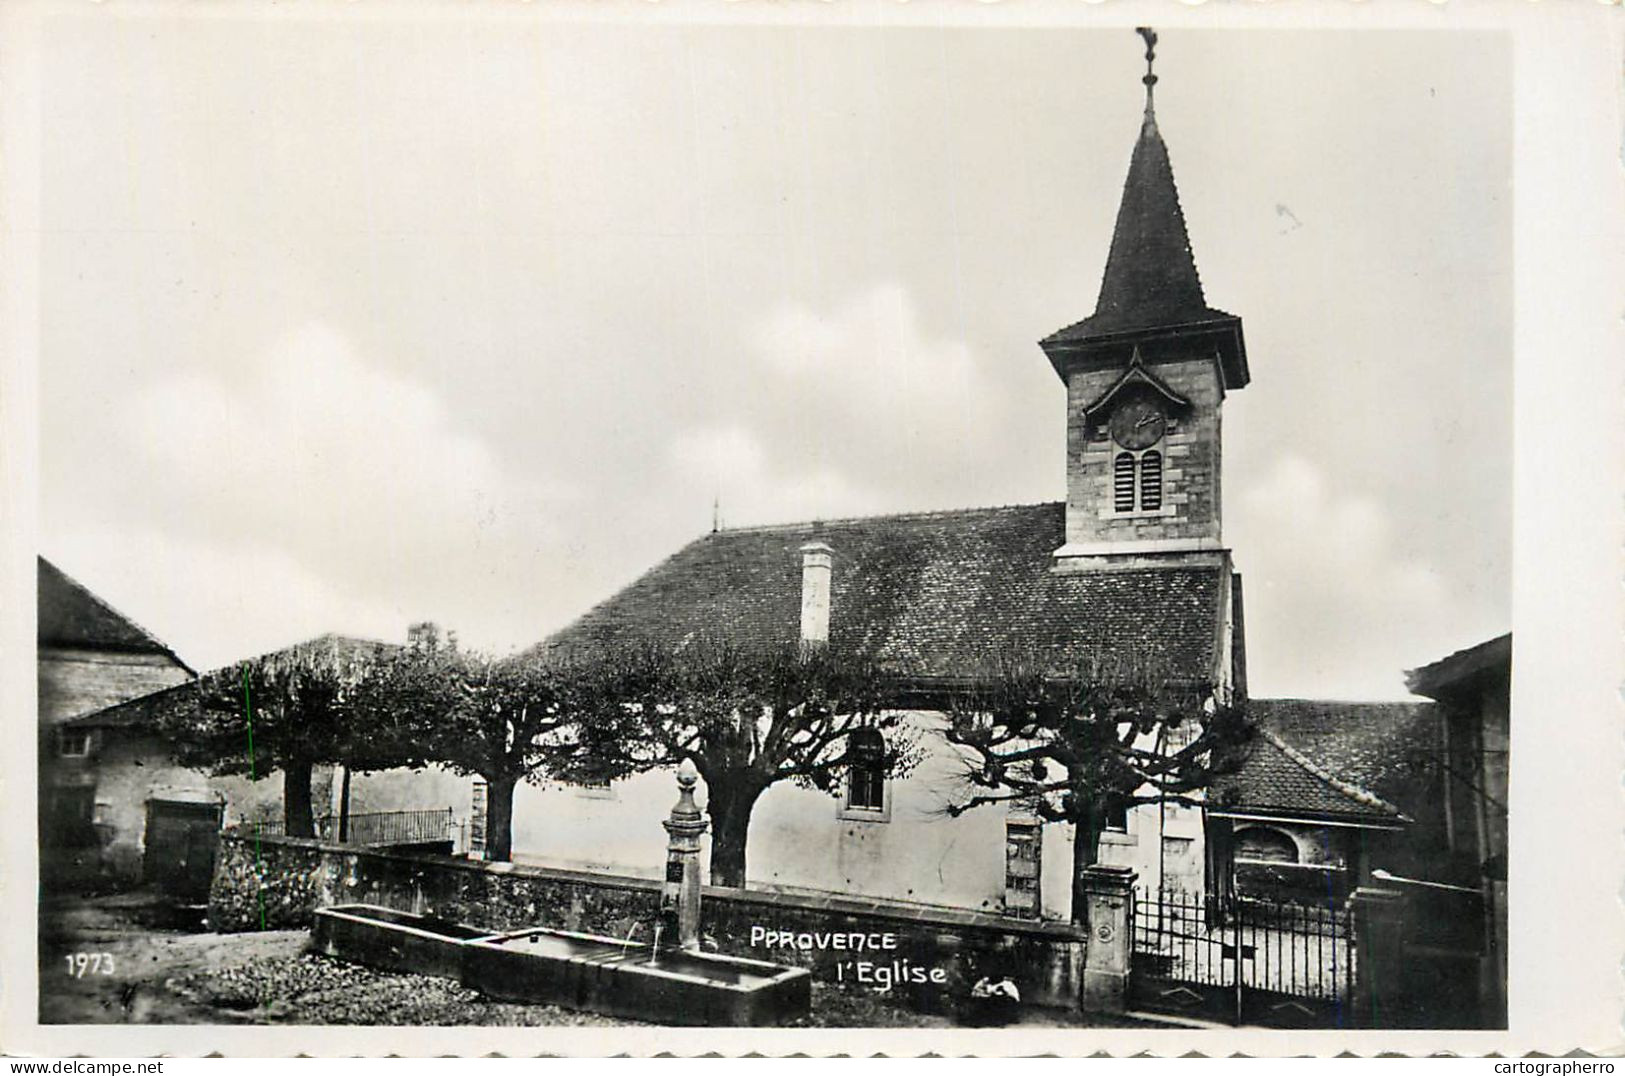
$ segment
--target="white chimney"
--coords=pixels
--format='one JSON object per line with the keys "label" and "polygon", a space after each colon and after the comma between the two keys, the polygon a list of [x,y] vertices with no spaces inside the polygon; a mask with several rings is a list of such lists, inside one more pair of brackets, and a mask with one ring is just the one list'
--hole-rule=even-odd
{"label": "white chimney", "polygon": [[801,546],[802,563],[801,638],[802,644],[821,644],[828,642],[831,602],[832,548],[824,542],[815,540]]}

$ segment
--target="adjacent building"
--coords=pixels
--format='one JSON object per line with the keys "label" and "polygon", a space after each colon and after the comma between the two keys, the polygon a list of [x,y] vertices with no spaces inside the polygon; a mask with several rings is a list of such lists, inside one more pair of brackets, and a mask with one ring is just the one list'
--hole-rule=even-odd
{"label": "adjacent building", "polygon": [[196,672],[162,641],[41,556],[37,568],[37,708],[41,858],[45,877],[96,877],[108,871],[139,874],[139,855],[134,862],[116,845],[115,832],[143,831],[145,822],[128,816],[146,810],[145,801],[132,806],[100,780],[99,767],[108,743],[95,729],[72,723],[76,718],[192,680]]}

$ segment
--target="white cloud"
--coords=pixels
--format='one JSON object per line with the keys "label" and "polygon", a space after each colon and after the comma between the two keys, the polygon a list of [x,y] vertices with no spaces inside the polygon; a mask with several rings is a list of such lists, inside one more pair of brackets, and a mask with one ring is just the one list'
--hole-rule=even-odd
{"label": "white cloud", "polygon": [[972,503],[983,498],[998,499],[997,468],[990,468],[1008,424],[1005,393],[985,377],[974,352],[965,342],[929,335],[910,292],[895,282],[881,282],[855,292],[828,310],[785,301],[745,325],[741,336],[748,355],[739,400],[729,412],[676,435],[669,448],[669,463],[691,493],[722,497],[724,517],[740,523],[835,517]]}
{"label": "white cloud", "polygon": [[402,638],[412,612],[392,601],[372,599],[343,589],[329,577],[308,570],[289,555],[269,545],[221,545],[188,537],[182,528],[120,527],[113,529],[72,529],[45,549],[46,555],[109,603],[151,631],[192,666],[202,671],[330,631],[394,640]]}
{"label": "white cloud", "polygon": [[[207,634],[198,652],[228,660],[252,652],[264,640],[329,630],[369,631],[397,638],[408,619],[446,616],[476,638],[490,634],[483,620],[525,623],[528,596],[512,593],[516,581],[529,578],[539,550],[559,541],[561,516],[574,509],[575,490],[557,482],[543,483],[516,473],[482,439],[467,432],[426,384],[368,361],[333,329],[312,322],[242,363],[171,375],[134,394],[118,419],[127,456],[113,465],[125,480],[106,495],[140,505],[143,525],[127,519],[115,530],[99,531],[104,513],[89,508],[63,520],[63,541],[139,572],[172,571],[184,579],[193,561],[209,576],[197,595],[181,598],[193,612],[177,623],[218,625],[222,635]],[[125,551],[107,534],[139,534],[142,525],[168,533],[172,553],[162,543],[133,541]]]}
{"label": "white cloud", "polygon": [[1317,467],[1301,457],[1287,454],[1257,480],[1243,487],[1228,531],[1245,579],[1250,687],[1254,695],[1344,698],[1404,698],[1402,670],[1426,663],[1476,639],[1462,636],[1473,617],[1457,605],[1441,572],[1430,563],[1401,555],[1393,539],[1396,523],[1374,499],[1333,490]]}
{"label": "white cloud", "polygon": [[842,472],[826,464],[797,468],[793,459],[776,468],[759,437],[739,426],[708,427],[683,433],[672,442],[669,462],[681,481],[692,487],[711,490],[719,505],[725,524],[824,518],[866,514],[885,509],[877,505],[875,493],[850,481]]}
{"label": "white cloud", "polygon": [[988,414],[992,386],[983,379],[970,347],[961,341],[928,338],[922,329],[916,305],[908,291],[896,282],[882,282],[853,295],[833,310],[823,314],[796,303],[781,304],[748,329],[747,340],[766,366],[794,379],[803,389],[838,393],[858,416],[902,426],[907,436],[931,429],[947,418],[974,426]]}
{"label": "white cloud", "polygon": [[338,333],[313,323],[294,332],[241,369],[171,377],[139,394],[128,411],[131,438],[177,498],[200,493],[208,497],[206,528],[260,534],[299,531],[323,543],[377,542],[379,555],[425,528],[468,528],[492,524],[512,501],[515,482],[481,440],[456,428],[428,387],[364,362]]}

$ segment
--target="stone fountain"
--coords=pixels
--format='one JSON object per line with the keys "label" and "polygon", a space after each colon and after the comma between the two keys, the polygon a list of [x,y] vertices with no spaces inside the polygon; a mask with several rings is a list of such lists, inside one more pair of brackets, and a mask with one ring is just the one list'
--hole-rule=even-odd
{"label": "stone fountain", "polygon": [[368,905],[341,905],[316,911],[313,946],[327,955],[387,969],[453,977],[497,1000],[549,1004],[665,1024],[744,1026],[775,1024],[810,1010],[810,975],[806,970],[700,951],[701,893],[699,854],[706,823],[693,798],[698,775],[687,760],[676,774],[680,796],[663,824],[669,836],[666,871],[649,943],[539,927],[503,933],[482,933],[476,928]]}

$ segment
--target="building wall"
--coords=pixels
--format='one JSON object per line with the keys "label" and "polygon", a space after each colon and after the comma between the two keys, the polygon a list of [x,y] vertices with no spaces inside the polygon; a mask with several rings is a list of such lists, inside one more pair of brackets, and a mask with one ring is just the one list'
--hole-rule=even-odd
{"label": "building wall", "polygon": [[1216,357],[1205,357],[1151,366],[1152,374],[1191,403],[1191,409],[1171,417],[1162,443],[1165,514],[1148,516],[1113,512],[1113,462],[1116,450],[1104,425],[1091,429],[1083,412],[1122,376],[1122,369],[1075,370],[1068,381],[1068,451],[1067,544],[1081,546],[1176,539],[1220,542],[1220,406],[1223,390]]}
{"label": "building wall", "polygon": [[167,655],[117,652],[85,649],[40,648],[37,661],[39,722],[51,725],[174,685],[190,678],[190,674],[177,662]]}
{"label": "building wall", "polygon": [[114,729],[97,729],[92,732],[91,753],[86,757],[58,759],[57,784],[93,787],[96,846],[72,851],[84,873],[94,872],[131,883],[141,877],[145,845],[148,803],[151,799],[224,803],[226,823],[246,817],[281,817],[282,785],[278,774],[254,783],[245,777],[214,777],[174,764],[161,740]]}
{"label": "building wall", "polygon": [[[747,849],[747,875],[750,886],[792,892],[837,893],[998,913],[1005,906],[1007,810],[1000,806],[979,807],[953,819],[940,812],[950,790],[954,748],[930,734],[941,725],[940,714],[914,712],[908,719],[927,736],[928,755],[908,777],[888,782],[886,820],[862,820],[843,810],[841,798],[785,783],[772,786],[758,802],[752,816]],[[520,786],[515,795],[513,859],[521,863],[658,878],[664,868],[665,832],[661,827],[678,795],[672,771],[642,773],[601,790],[566,786]],[[1149,804],[1130,811],[1128,832],[1103,837],[1101,862],[1134,867],[1145,887],[1165,884],[1195,891],[1202,885],[1204,848],[1201,812],[1196,808],[1168,807],[1166,853],[1158,807]],[[1071,912],[1072,827],[1053,823],[1044,827],[1040,887],[1042,914],[1045,919],[1068,919]],[[709,862],[709,838],[702,841],[702,862]],[[705,804],[703,780],[696,799]]]}
{"label": "building wall", "polygon": [[[841,797],[781,782],[766,790],[753,810],[747,848],[747,874],[752,886],[844,893],[984,910],[999,910],[1005,893],[1004,811],[982,807],[955,819],[943,816],[952,757],[946,744],[939,741],[908,779],[888,781],[885,820],[869,820],[844,811]],[[660,825],[678,795],[671,771],[657,771],[618,781],[609,790],[522,786],[515,795],[515,860],[657,878],[663,868],[666,835]],[[941,721],[935,714],[910,714],[911,723],[929,738]],[[702,780],[697,797],[703,808],[707,792]]]}

